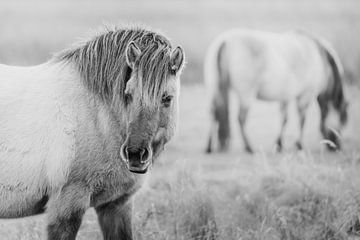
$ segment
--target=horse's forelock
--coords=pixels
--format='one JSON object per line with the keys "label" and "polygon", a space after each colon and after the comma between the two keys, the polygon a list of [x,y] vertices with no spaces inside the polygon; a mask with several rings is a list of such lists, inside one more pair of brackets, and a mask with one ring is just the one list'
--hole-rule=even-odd
{"label": "horse's forelock", "polygon": [[144,97],[151,101],[157,99],[162,92],[168,78],[170,71],[169,64],[170,66],[170,47],[166,45],[155,44],[149,46],[143,50],[143,53],[139,61],[138,69],[143,86],[143,91],[142,93]]}
{"label": "horse's forelock", "polygon": [[141,55],[136,65],[138,73],[142,82],[143,95],[149,100],[155,100],[162,91],[168,77],[170,71],[169,66],[170,59],[171,45],[168,39],[162,35],[149,30],[138,28],[127,28],[123,29],[112,29],[98,36],[71,49],[66,50],[55,56],[55,60],[74,63],[78,70],[86,86],[92,92],[106,102],[113,105],[119,105],[124,102],[125,97],[124,92],[129,75],[129,67],[126,61],[126,49],[128,44],[133,41],[137,44],[141,51]]}

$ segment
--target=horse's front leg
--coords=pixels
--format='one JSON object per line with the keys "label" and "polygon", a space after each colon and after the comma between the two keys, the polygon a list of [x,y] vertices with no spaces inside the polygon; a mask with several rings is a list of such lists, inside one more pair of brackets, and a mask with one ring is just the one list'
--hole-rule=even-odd
{"label": "horse's front leg", "polygon": [[82,188],[74,186],[69,186],[64,188],[57,196],[50,200],[48,207],[48,221],[47,232],[49,240],[75,240],[78,231],[81,224],[82,218],[86,210],[89,206],[89,196]]}
{"label": "horse's front leg", "polygon": [[103,234],[104,240],[130,240],[134,239],[132,229],[132,200],[126,201],[123,199],[119,199],[119,200],[105,204],[96,208],[97,213],[100,226]]}
{"label": "horse's front leg", "polygon": [[282,121],[280,133],[276,142],[277,151],[280,152],[282,151],[283,147],[283,138],[285,130],[286,125],[288,120],[288,102],[281,102],[280,105],[280,109],[282,116]]}
{"label": "horse's front leg", "polygon": [[253,153],[254,152],[252,147],[248,139],[248,137],[245,128],[247,118],[249,110],[249,106],[240,103],[239,113],[238,116],[238,120],[240,125],[241,135],[245,146],[245,150],[249,153]]}
{"label": "horse's front leg", "polygon": [[297,99],[297,107],[299,118],[300,130],[298,139],[296,142],[296,146],[298,150],[302,150],[303,148],[304,129],[305,122],[306,118],[306,113],[310,103],[308,100],[310,99],[305,97],[307,96],[303,96]]}
{"label": "horse's front leg", "polygon": [[207,153],[211,153],[212,152],[213,140],[214,135],[217,127],[217,123],[213,113],[211,115],[211,120],[209,134],[207,145],[205,152]]}

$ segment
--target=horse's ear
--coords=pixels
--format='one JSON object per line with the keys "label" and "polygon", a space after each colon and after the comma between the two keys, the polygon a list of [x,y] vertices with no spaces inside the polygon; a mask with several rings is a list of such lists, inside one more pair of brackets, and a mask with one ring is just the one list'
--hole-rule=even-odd
{"label": "horse's ear", "polygon": [[185,59],[185,57],[183,49],[179,46],[172,51],[170,58],[170,69],[171,73],[176,74],[181,71],[184,65]]}
{"label": "horse's ear", "polygon": [[138,46],[137,46],[135,42],[134,43],[133,41],[129,43],[126,49],[126,59],[127,63],[130,68],[134,69],[135,63],[139,56],[140,56],[141,52],[141,51]]}

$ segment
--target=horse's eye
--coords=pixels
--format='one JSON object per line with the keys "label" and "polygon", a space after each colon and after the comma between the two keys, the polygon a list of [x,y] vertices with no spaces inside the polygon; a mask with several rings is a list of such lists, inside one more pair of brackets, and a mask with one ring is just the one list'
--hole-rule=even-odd
{"label": "horse's eye", "polygon": [[128,93],[126,93],[124,97],[125,104],[128,105],[132,100],[132,95]]}
{"label": "horse's eye", "polygon": [[162,103],[164,106],[165,107],[169,107],[173,98],[173,96],[169,96],[170,95],[166,96],[163,96],[162,99]]}

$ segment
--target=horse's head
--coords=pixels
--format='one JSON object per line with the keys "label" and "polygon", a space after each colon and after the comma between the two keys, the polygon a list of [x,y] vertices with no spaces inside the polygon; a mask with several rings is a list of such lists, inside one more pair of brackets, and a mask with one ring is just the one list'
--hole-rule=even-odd
{"label": "horse's head", "polygon": [[163,149],[165,143],[169,141],[174,134],[177,122],[178,104],[179,89],[180,85],[179,80],[179,74],[184,64],[184,54],[182,49],[178,47],[173,50],[168,50],[153,54],[141,50],[135,42],[130,42],[127,47],[126,52],[126,59],[129,70],[129,75],[124,92],[124,101],[126,125],[126,134],[120,150],[121,157],[125,162],[129,170],[136,173],[145,173],[152,162],[159,154]]}
{"label": "horse's head", "polygon": [[348,101],[343,101],[340,105],[338,111],[339,113],[340,125],[342,129],[347,123],[348,119]]}
{"label": "horse's head", "polygon": [[318,98],[322,115],[321,128],[322,135],[325,139],[331,141],[327,145],[328,149],[333,151],[341,149],[341,133],[346,124],[348,120],[348,102],[344,98],[334,100],[334,99],[323,100],[327,98]]}
{"label": "horse's head", "polygon": [[340,60],[336,52],[329,43],[324,40],[316,40],[323,54],[325,62],[325,66],[328,66],[328,85],[324,93],[321,94],[318,98],[321,110],[322,116],[321,130],[323,135],[325,139],[329,140],[333,143],[327,145],[330,150],[336,150],[341,149],[341,132],[347,122],[348,118],[348,103],[345,97],[343,85],[344,70]]}

